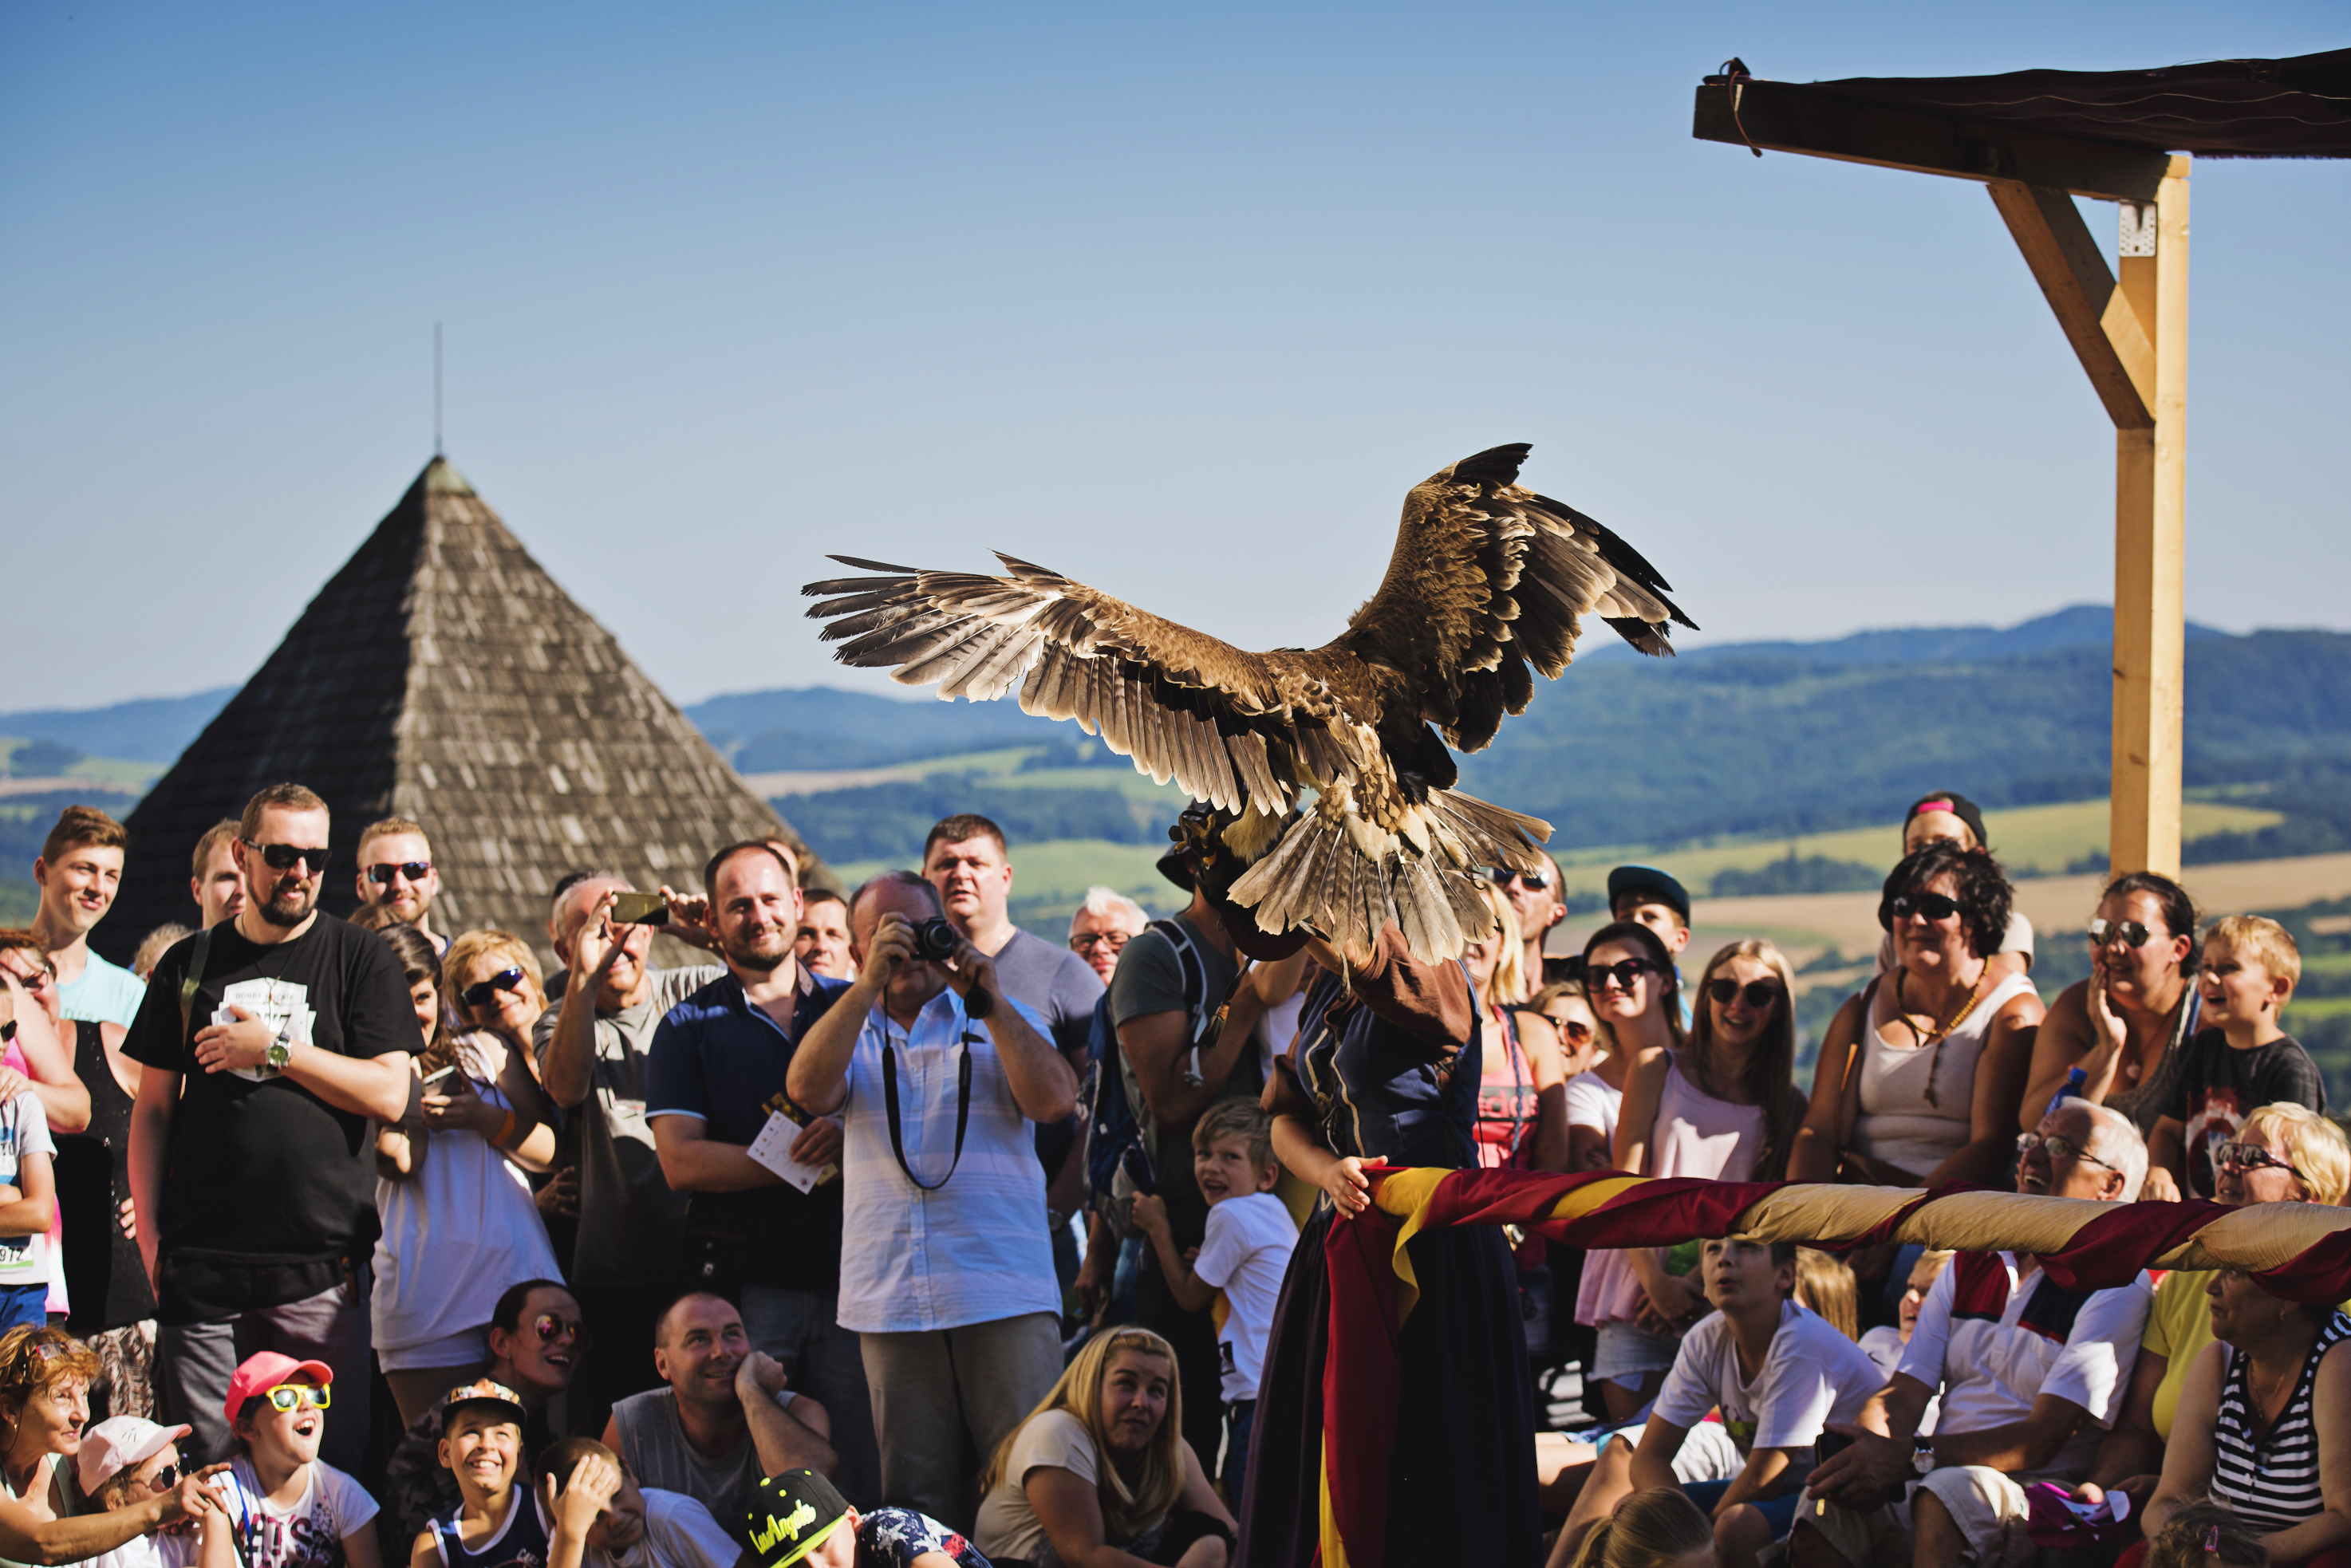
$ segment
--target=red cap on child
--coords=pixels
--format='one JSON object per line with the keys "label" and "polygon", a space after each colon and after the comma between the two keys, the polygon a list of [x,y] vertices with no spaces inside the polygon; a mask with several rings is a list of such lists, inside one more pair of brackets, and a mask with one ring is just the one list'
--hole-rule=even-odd
{"label": "red cap on child", "polygon": [[330,1366],[318,1360],[298,1360],[280,1353],[265,1351],[251,1356],[237,1367],[229,1384],[225,1402],[225,1416],[233,1427],[246,1402],[301,1375],[313,1378],[321,1385],[332,1385],[333,1374]]}

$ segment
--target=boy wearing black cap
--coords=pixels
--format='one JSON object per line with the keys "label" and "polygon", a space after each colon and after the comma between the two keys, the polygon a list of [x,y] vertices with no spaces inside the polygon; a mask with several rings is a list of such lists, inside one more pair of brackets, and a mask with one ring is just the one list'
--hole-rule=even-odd
{"label": "boy wearing black cap", "polygon": [[862,1514],[852,1508],[827,1479],[810,1469],[798,1469],[762,1480],[744,1526],[744,1540],[761,1568],[991,1568],[987,1558],[968,1540],[927,1516],[909,1510],[886,1508]]}

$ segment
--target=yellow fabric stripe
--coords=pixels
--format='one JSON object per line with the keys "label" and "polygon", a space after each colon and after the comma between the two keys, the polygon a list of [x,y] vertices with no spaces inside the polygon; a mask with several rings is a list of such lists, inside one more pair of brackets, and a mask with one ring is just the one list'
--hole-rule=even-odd
{"label": "yellow fabric stripe", "polygon": [[1334,1511],[1330,1486],[1330,1455],[1329,1434],[1325,1432],[1322,1441],[1322,1462],[1320,1474],[1319,1529],[1320,1547],[1320,1568],[1346,1568],[1347,1557],[1343,1541]]}

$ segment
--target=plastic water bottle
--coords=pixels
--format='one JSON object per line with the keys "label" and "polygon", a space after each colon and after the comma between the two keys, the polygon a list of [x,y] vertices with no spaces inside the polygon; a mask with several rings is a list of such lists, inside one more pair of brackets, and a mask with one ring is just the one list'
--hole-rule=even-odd
{"label": "plastic water bottle", "polygon": [[2044,1113],[2044,1116],[2058,1110],[2064,1102],[2069,1098],[2082,1097],[2082,1092],[2086,1082],[2086,1071],[2077,1066],[2069,1070],[2064,1082],[2053,1096]]}

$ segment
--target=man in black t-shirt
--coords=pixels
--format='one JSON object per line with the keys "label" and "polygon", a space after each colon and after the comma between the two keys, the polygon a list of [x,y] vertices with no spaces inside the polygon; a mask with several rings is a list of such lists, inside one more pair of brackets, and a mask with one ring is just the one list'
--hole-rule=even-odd
{"label": "man in black t-shirt", "polygon": [[[383,940],[317,909],[330,825],[325,801],[298,784],[267,787],[246,805],[235,850],[249,894],[238,915],[170,949],[160,962],[123,1050],[144,1068],[130,1128],[129,1166],[140,1246],[159,1301],[157,1387],[163,1419],[194,1427],[186,1448],[199,1463],[225,1458],[232,1443],[223,1408],[234,1366],[261,1349],[325,1362],[334,1369],[339,1398],[321,1456],[342,1469],[357,1469],[367,1439],[370,1340],[368,1260],[377,1231],[369,1120],[397,1121],[409,1104],[420,1038],[401,967]],[[202,946],[202,967],[183,1019],[183,989]]]}

